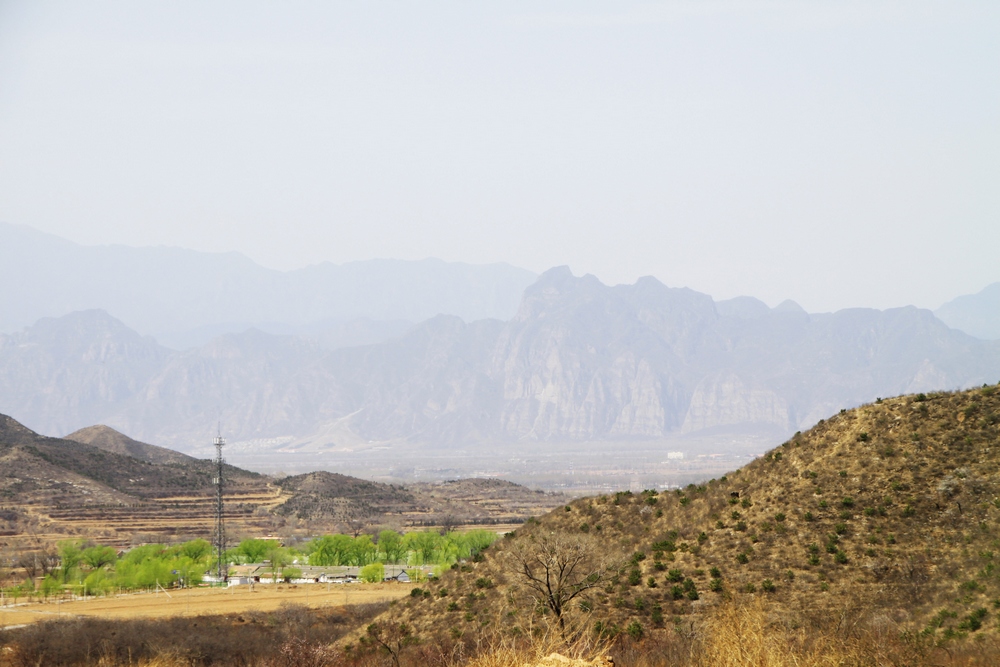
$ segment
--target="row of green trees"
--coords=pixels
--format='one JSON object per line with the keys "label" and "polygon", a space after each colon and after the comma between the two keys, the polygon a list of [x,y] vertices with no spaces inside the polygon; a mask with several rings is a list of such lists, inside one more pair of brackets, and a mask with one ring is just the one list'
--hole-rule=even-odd
{"label": "row of green trees", "polygon": [[[384,530],[376,535],[325,535],[291,546],[284,546],[276,540],[247,539],[225,553],[228,564],[268,563],[272,578],[296,578],[302,571],[294,566],[307,564],[321,566],[350,565],[363,567],[366,580],[381,581],[382,564],[427,565],[446,567],[459,560],[473,558],[496,540],[496,532],[485,530],[441,534],[431,531],[419,531],[402,534],[391,530]],[[29,577],[16,586],[2,589],[6,597],[49,597],[66,590],[85,595],[104,595],[118,591],[150,590],[156,587],[192,586],[201,583],[206,573],[216,568],[213,546],[206,540],[199,539],[175,545],[151,544],[133,548],[119,557],[114,548],[69,540],[59,544],[59,567],[50,571],[39,581]]]}
{"label": "row of green trees", "polygon": [[80,541],[67,541],[59,544],[60,566],[46,574],[37,585],[34,579],[29,577],[16,586],[4,589],[5,596],[16,599],[20,597],[37,597],[46,598],[68,590],[81,595],[104,595],[118,591],[150,590],[156,587],[190,586],[200,584],[205,573],[214,563],[212,545],[205,540],[199,539],[172,546],[160,544],[143,545],[130,550],[119,558],[117,552],[109,546],[89,545]]}
{"label": "row of green trees", "polygon": [[475,530],[467,532],[450,532],[445,535],[430,531],[421,531],[401,534],[391,530],[384,530],[378,534],[377,541],[368,535],[361,535],[355,538],[345,535],[328,535],[317,538],[305,544],[303,549],[310,565],[348,565],[363,566],[377,562],[396,564],[447,566],[459,560],[473,557],[492,544],[497,536],[495,532],[484,530]]}
{"label": "row of green trees", "polygon": [[247,539],[226,553],[230,563],[241,564],[268,562],[277,572],[282,567],[295,563],[319,566],[364,566],[376,563],[391,564],[448,566],[458,560],[471,558],[492,544],[497,537],[495,531],[475,530],[467,532],[450,532],[444,535],[431,531],[419,531],[402,534],[392,530],[384,530],[374,536],[365,534],[354,537],[342,534],[324,535],[292,547],[283,547],[277,540]]}

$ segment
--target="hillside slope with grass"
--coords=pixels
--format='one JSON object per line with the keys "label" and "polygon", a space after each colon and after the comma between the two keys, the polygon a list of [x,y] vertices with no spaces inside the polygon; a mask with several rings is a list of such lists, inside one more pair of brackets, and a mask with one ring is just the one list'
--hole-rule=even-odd
{"label": "hillside slope with grass", "polygon": [[[875,623],[938,641],[1000,628],[1000,393],[995,386],[955,393],[919,394],[883,400],[832,416],[730,475],[679,491],[628,493],[580,499],[531,522],[491,547],[483,561],[460,564],[385,617],[404,621],[414,634],[453,642],[500,628],[515,635],[561,626],[563,631],[607,637],[693,631],[700,619],[726,599],[751,595],[763,599],[769,610],[790,627],[829,626],[830,622]],[[539,581],[556,582],[563,577],[558,608]]]}
{"label": "hillside slope with grass", "polygon": [[[175,462],[165,463],[152,462],[131,452],[116,451],[99,443],[91,444],[81,440],[45,437],[32,431],[9,417],[0,415],[0,452],[17,453],[22,460],[32,460],[62,470],[36,478],[28,476],[44,486],[62,483],[64,475],[78,475],[94,481],[137,500],[143,500],[188,493],[211,493],[213,468],[210,462],[186,457]],[[227,466],[228,479],[234,488],[251,487],[255,490],[266,486],[266,480],[259,474]],[[21,477],[22,468],[10,466],[3,469],[3,477],[9,480]],[[7,496],[16,501],[19,488],[16,484]],[[84,504],[94,504],[84,493],[77,499]],[[136,445],[149,450],[162,449],[132,441]],[[70,486],[65,489],[72,495],[75,487]]]}

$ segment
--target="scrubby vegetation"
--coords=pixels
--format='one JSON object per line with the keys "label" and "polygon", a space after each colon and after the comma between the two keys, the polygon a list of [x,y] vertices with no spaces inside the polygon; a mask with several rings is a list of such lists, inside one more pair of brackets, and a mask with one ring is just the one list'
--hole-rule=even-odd
{"label": "scrubby vegetation", "polygon": [[[263,655],[245,665],[309,664],[366,667],[377,665],[521,667],[553,650],[590,659],[611,652],[617,667],[669,664],[690,667],[753,665],[1000,665],[1000,396],[991,386],[978,390],[899,397],[839,413],[726,477],[668,492],[625,492],[577,500],[525,525],[496,543],[463,550],[449,545],[446,538],[413,534],[399,538],[408,558],[440,559],[451,564],[438,580],[428,582],[369,622],[361,623],[334,645],[315,650],[303,644],[296,663],[281,663],[282,656]],[[330,537],[299,547],[308,558],[379,562],[389,559],[394,538]]]}
{"label": "scrubby vegetation", "polygon": [[[778,623],[793,626],[808,616],[843,618],[845,613],[885,625],[894,633],[938,645],[959,644],[1000,632],[1000,448],[1000,399],[992,388],[889,399],[838,414],[722,479],[669,492],[624,492],[572,502],[570,512],[556,510],[491,547],[485,562],[445,574],[428,597],[406,601],[401,616],[415,635],[430,640],[447,628],[449,633],[476,634],[483,625],[500,626],[508,633],[523,634],[553,616],[518,568],[509,566],[513,554],[539,549],[546,536],[557,534],[589,544],[595,557],[617,554],[617,568],[558,618],[576,636],[660,636],[695,629],[708,611],[736,595],[751,594],[763,600]],[[438,585],[463,602],[454,610],[433,593]],[[492,590],[477,591],[472,582],[486,575],[497,584]]]}
{"label": "scrubby vegetation", "polygon": [[328,610],[311,610],[303,607],[289,606],[272,613],[249,612],[231,616],[209,616],[146,620],[110,620],[87,618],[39,623],[20,629],[0,632],[0,667],[64,666],[69,667],[205,666],[234,667],[316,667],[335,664],[334,659],[341,654],[329,645],[354,628],[369,621],[387,607],[383,604],[371,604]]}
{"label": "scrubby vegetation", "polygon": [[[960,667],[995,665],[1000,654],[995,641],[941,643],[923,635],[908,635],[869,610],[844,607],[840,615],[808,614],[792,625],[769,611],[770,601],[759,596],[734,595],[704,614],[696,624],[683,624],[667,632],[657,632],[636,619],[625,626],[595,622],[602,632],[578,637],[569,642],[542,621],[524,633],[512,634],[493,624],[482,626],[472,637],[454,631],[438,641],[425,641],[383,603],[321,611],[289,606],[275,612],[156,620],[111,621],[92,619],[46,622],[0,634],[0,667],[56,666],[69,667],[397,667],[526,667],[533,665],[576,667],[605,666],[604,656],[613,656],[615,667],[650,667],[657,664],[675,667],[913,667],[917,666]],[[575,658],[577,662],[546,660],[554,651]]]}

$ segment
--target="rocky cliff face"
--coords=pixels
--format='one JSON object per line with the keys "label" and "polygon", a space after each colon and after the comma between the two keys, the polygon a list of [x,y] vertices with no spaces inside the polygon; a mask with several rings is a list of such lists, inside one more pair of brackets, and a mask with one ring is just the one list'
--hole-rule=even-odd
{"label": "rocky cliff face", "polygon": [[682,432],[688,433],[720,426],[745,425],[769,425],[784,431],[796,425],[790,417],[788,402],[780,395],[764,386],[748,384],[732,372],[706,376],[694,389],[682,427]]}
{"label": "rocky cliff face", "polygon": [[493,353],[492,375],[503,388],[503,403],[499,426],[503,435],[519,438],[557,438],[586,439],[623,436],[656,437],[679,428],[688,398],[684,384],[694,377],[686,357],[704,345],[699,338],[711,321],[717,318],[711,299],[687,290],[671,290],[648,278],[634,285],[608,288],[591,276],[575,278],[564,268],[550,270],[526,291],[520,311],[504,329]]}
{"label": "rocky cliff face", "polygon": [[646,439],[716,429],[768,429],[780,434],[803,429],[839,409],[899,393],[977,385],[1000,378],[1000,343],[981,341],[949,328],[927,311],[909,307],[885,311],[857,309],[812,316],[790,302],[773,309],[749,297],[719,303],[688,289],[671,289],[648,277],[633,285],[605,286],[592,276],[576,277],[561,267],[545,273],[525,293],[516,317],[505,323],[494,319],[467,323],[456,317],[437,316],[384,343],[330,351],[317,342],[253,331],[224,336],[194,350],[174,353],[131,331],[105,313],[94,311],[43,322],[19,334],[0,338],[0,411],[14,414],[36,429],[58,435],[98,421],[151,441],[184,449],[209,440],[219,421],[232,440],[276,439],[290,447],[403,440],[460,446],[506,441]]}
{"label": "rocky cliff face", "polygon": [[4,408],[9,413],[28,416],[40,421],[48,432],[61,434],[88,424],[89,415],[114,413],[147,387],[170,357],[170,351],[158,345],[152,338],[142,337],[102,311],[83,311],[60,318],[45,318],[29,329],[10,336],[0,335],[0,394]]}
{"label": "rocky cliff face", "polygon": [[812,316],[790,301],[774,309],[747,297],[717,304],[692,290],[667,288],[653,278],[645,278],[632,285],[606,287],[591,276],[576,279],[565,269],[552,269],[527,290],[518,314],[502,331],[493,354],[492,377],[504,388],[498,434],[511,438],[580,439],[659,436],[678,431],[686,433],[723,426],[766,426],[788,433],[808,426],[831,412],[885,395],[962,386],[990,381],[1000,373],[1000,348],[949,329],[928,311],[911,308],[882,311],[857,309]]}

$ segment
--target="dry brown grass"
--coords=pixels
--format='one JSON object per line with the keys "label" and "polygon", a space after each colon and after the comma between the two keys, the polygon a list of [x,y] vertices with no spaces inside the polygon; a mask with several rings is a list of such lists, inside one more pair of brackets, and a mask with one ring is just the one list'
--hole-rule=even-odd
{"label": "dry brown grass", "polygon": [[700,667],[782,667],[793,664],[814,667],[839,664],[839,657],[826,646],[802,650],[800,637],[791,643],[785,632],[777,632],[770,628],[760,600],[749,604],[729,604],[719,607],[705,625],[704,635],[694,663]]}
{"label": "dry brown grass", "polygon": [[580,667],[584,665],[606,665],[605,658],[611,654],[615,641],[599,638],[583,633],[574,633],[571,639],[567,641],[554,625],[540,625],[535,632],[529,631],[526,636],[514,636],[500,632],[490,631],[478,637],[470,652],[471,659],[457,661],[454,667],[518,667],[530,665],[547,667]]}
{"label": "dry brown grass", "polygon": [[[968,667],[1000,664],[1000,644],[995,635],[980,635],[972,640],[947,643],[935,640],[925,635],[911,634],[879,614],[862,614],[847,621],[836,619],[820,625],[790,626],[774,613],[774,609],[761,597],[749,596],[728,600],[715,608],[705,620],[691,647],[691,661],[674,663],[686,667]],[[656,664],[639,660],[638,664]]]}
{"label": "dry brown grass", "polygon": [[18,629],[0,632],[0,667],[94,667],[132,667],[161,665],[165,667],[320,667],[343,664],[346,656],[329,645],[352,628],[365,623],[385,608],[386,604],[366,604],[342,608],[310,610],[300,606],[285,606],[271,612],[248,612],[230,615],[121,620],[82,618],[34,624]]}
{"label": "dry brown grass", "polygon": [[[1000,598],[1000,414],[1000,390],[985,389],[894,398],[838,414],[726,478],[676,492],[611,495],[579,499],[519,529],[513,541],[505,539],[490,548],[485,562],[461,565],[430,586],[430,596],[404,601],[404,616],[425,639],[447,632],[476,633],[483,622],[493,622],[519,583],[502,565],[502,552],[534,534],[586,534],[600,541],[602,552],[642,556],[603,587],[587,594],[588,614],[619,631],[636,622],[647,636],[693,626],[727,596],[753,589],[793,626],[796,617],[817,627],[840,618],[878,617],[902,632],[928,632],[933,641],[957,642],[983,634],[988,640],[1000,627],[1000,611],[992,602]],[[533,608],[522,600],[521,609],[496,621],[509,629],[524,625]],[[680,583],[696,588],[697,599],[672,591]],[[678,570],[684,582],[669,581],[670,570]],[[968,620],[983,609],[979,628]],[[496,586],[479,588],[480,579],[490,579]]]}
{"label": "dry brown grass", "polygon": [[[822,629],[789,629],[769,619],[763,599],[754,598],[728,602],[718,607],[705,623],[694,651],[693,667],[845,667],[849,665],[889,665],[878,644],[866,643]],[[885,644],[886,649],[895,642]]]}
{"label": "dry brown grass", "polygon": [[[450,667],[581,667],[606,664],[602,658],[609,654],[617,667],[824,667],[968,667],[1000,664],[1000,645],[995,639],[968,642],[946,646],[923,637],[909,635],[878,615],[862,615],[845,624],[841,618],[819,626],[789,626],[761,596],[735,596],[714,608],[691,633],[655,634],[637,641],[622,637],[613,642],[588,645],[584,642],[569,646],[553,634],[543,634],[527,640],[515,641],[496,637],[481,645],[471,660],[454,662]],[[553,652],[576,658],[572,663],[550,659]]]}
{"label": "dry brown grass", "polygon": [[[1000,665],[1000,559],[1000,390],[988,389],[890,399],[836,415],[726,478],[677,493],[623,494],[577,500],[518,530],[518,534],[491,547],[484,562],[459,564],[438,582],[422,585],[427,593],[399,600],[381,620],[406,625],[412,636],[398,651],[399,667],[508,667],[534,663],[554,650],[592,658],[602,652],[595,643],[590,652],[557,641],[551,611],[531,603],[500,555],[517,541],[552,532],[585,533],[599,542],[602,554],[623,554],[628,566],[566,610],[566,621],[580,641],[612,640],[617,667],[800,666],[887,667]],[[375,647],[355,645],[352,651],[327,653],[314,647],[307,654],[312,664],[351,667],[387,667],[389,658]]]}
{"label": "dry brown grass", "polygon": [[[941,646],[922,638],[909,636],[878,615],[864,615],[847,624],[836,620],[822,625],[792,626],[761,596],[735,596],[716,606],[691,632],[658,632],[636,640],[625,637],[601,641],[580,634],[567,642],[552,624],[541,623],[516,636],[494,626],[460,642],[397,642],[398,667],[607,667],[606,656],[611,656],[616,667],[978,667],[1000,664],[1000,645],[992,639]],[[115,625],[93,620],[47,624],[20,636],[23,646],[14,643],[0,650],[0,667],[48,665],[115,667],[230,667],[387,667],[396,664],[391,655],[374,644],[337,648],[329,643],[352,627],[366,628],[372,612],[332,615],[328,612],[289,608],[272,615],[258,615],[235,622],[227,617],[202,617],[161,622],[136,621]]]}
{"label": "dry brown grass", "polygon": [[275,610],[284,605],[293,604],[313,608],[329,608],[394,600],[408,595],[412,585],[397,583],[378,584],[320,585],[257,585],[252,593],[247,586],[236,586],[229,589],[207,588],[172,590],[169,595],[162,593],[141,593],[63,602],[34,603],[0,608],[0,627],[76,617],[88,617],[114,619],[159,618],[227,614],[236,614],[248,611],[266,612]]}

